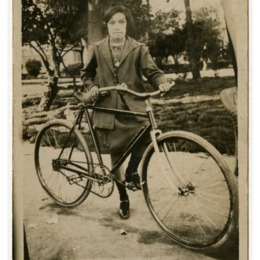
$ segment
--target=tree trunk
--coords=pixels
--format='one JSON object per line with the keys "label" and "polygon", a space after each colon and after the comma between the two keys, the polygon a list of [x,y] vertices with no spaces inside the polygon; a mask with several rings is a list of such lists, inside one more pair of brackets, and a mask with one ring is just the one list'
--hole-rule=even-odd
{"label": "tree trunk", "polygon": [[58,77],[49,75],[49,81],[46,86],[48,91],[44,92],[44,96],[43,96],[37,109],[38,113],[40,111],[49,111],[50,109],[50,107],[53,101],[56,97],[58,92]]}
{"label": "tree trunk", "polygon": [[93,43],[102,39],[103,37],[103,18],[102,14],[103,10],[103,5],[102,0],[91,0],[89,1],[88,2],[88,44]]}
{"label": "tree trunk", "polygon": [[57,54],[58,51],[57,50],[55,46],[55,44],[53,44],[52,47],[52,59],[54,66],[54,70],[50,72],[49,73],[49,80],[46,86],[47,87],[47,91],[45,92],[37,109],[37,111],[49,111],[53,101],[56,97],[58,92],[58,80],[60,76],[60,58]]}
{"label": "tree trunk", "polygon": [[58,53],[58,51],[55,45],[55,43],[53,43],[52,46],[52,59],[54,66],[54,75],[50,75],[53,76],[60,77],[60,64],[61,58]]}
{"label": "tree trunk", "polygon": [[[38,53],[42,60],[44,64],[47,71],[49,77],[49,81],[46,86],[47,90],[44,94],[37,109],[37,111],[47,111],[49,110],[52,103],[58,92],[58,80],[57,73],[59,76],[59,68],[58,59],[56,59],[57,55],[53,53],[56,50],[52,50],[52,55],[53,61],[55,65],[55,70],[51,69],[49,62],[46,57],[42,52],[29,42],[30,47],[31,47]],[[55,71],[56,69],[58,73]]]}
{"label": "tree trunk", "polygon": [[87,5],[88,11],[87,9],[88,17],[88,33],[86,37],[83,40],[84,49],[83,54],[83,62],[86,56],[88,45],[89,44],[96,42],[103,39],[104,37],[104,33],[103,18],[104,12],[107,8],[113,4],[122,2],[118,0],[89,0]]}
{"label": "tree trunk", "polygon": [[191,69],[193,77],[193,79],[198,79],[200,78],[199,63],[197,60],[196,55],[196,51],[194,47],[194,36],[192,26],[192,14],[190,6],[190,0],[184,0],[185,5],[186,17],[187,32],[188,40],[188,49],[190,61]]}

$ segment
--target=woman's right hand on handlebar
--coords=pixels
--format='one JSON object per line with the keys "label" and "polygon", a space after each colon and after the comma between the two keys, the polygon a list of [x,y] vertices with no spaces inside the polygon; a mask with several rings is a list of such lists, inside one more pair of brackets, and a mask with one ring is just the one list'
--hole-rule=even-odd
{"label": "woman's right hand on handlebar", "polygon": [[99,87],[94,85],[89,91],[90,94],[94,102],[95,101],[99,98]]}
{"label": "woman's right hand on handlebar", "polygon": [[167,93],[175,83],[174,82],[168,83],[170,82],[167,82],[159,85],[159,89],[161,92],[162,93]]}

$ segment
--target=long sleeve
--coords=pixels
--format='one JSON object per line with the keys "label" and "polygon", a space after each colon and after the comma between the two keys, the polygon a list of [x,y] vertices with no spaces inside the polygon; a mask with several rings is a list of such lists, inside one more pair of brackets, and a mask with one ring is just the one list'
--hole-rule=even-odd
{"label": "long sleeve", "polygon": [[95,85],[99,86],[98,85],[98,84],[96,76],[97,63],[94,51],[94,46],[92,45],[90,45],[88,50],[87,57],[86,61],[83,68],[81,69],[80,74],[82,82],[84,87],[88,90]]}
{"label": "long sleeve", "polygon": [[141,49],[141,66],[143,75],[147,78],[149,82],[153,87],[158,88],[159,85],[163,83],[167,82],[167,81],[163,72],[157,67],[148,50],[147,47],[143,46]]}

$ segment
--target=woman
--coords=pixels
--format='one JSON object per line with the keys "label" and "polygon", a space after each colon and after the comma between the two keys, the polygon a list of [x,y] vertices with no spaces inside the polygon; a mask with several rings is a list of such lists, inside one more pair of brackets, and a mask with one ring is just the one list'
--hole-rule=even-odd
{"label": "woman", "polygon": [[[108,37],[99,42],[93,44],[89,46],[87,60],[81,72],[81,77],[85,88],[97,102],[99,106],[110,108],[116,108],[144,112],[145,108],[144,101],[128,94],[123,95],[116,91],[111,91],[111,95],[101,100],[98,100],[99,92],[99,87],[114,86],[125,82],[128,88],[137,92],[145,92],[143,81],[143,74],[154,88],[159,89],[163,92],[169,91],[170,85],[167,81],[162,71],[158,69],[144,44],[140,43],[129,37],[126,33],[130,26],[132,21],[132,17],[130,11],[126,8],[122,6],[115,6],[109,8],[104,15],[104,24],[108,30]],[[95,130],[100,142],[109,149],[111,155],[112,165],[125,146],[135,134],[145,123],[145,119],[132,116],[118,115],[114,113],[108,113],[100,111],[94,111],[93,116],[93,123]],[[146,141],[143,145],[136,148],[132,153],[125,173],[122,166],[116,173],[116,177],[121,182],[116,182],[120,197],[120,201],[119,214],[122,219],[128,219],[130,204],[125,186],[120,183],[126,182],[126,187],[133,190],[140,189],[140,180],[137,169],[144,151]]]}

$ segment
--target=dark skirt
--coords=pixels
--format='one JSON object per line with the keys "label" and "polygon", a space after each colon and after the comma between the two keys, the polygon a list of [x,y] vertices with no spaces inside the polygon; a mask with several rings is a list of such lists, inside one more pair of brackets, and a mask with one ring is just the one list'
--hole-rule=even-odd
{"label": "dark skirt", "polygon": [[[107,129],[95,128],[96,135],[98,139],[102,153],[119,154],[126,146],[130,141],[143,126],[147,125],[148,121],[138,121],[135,116],[132,115],[116,114],[114,124],[114,129]],[[118,109],[129,110],[122,97],[118,94],[117,107]],[[141,146],[147,146],[149,142],[149,136],[147,136],[144,141],[140,147],[141,154],[145,148]]]}

